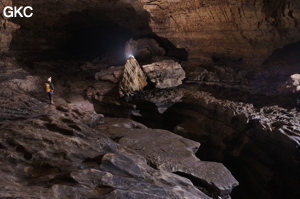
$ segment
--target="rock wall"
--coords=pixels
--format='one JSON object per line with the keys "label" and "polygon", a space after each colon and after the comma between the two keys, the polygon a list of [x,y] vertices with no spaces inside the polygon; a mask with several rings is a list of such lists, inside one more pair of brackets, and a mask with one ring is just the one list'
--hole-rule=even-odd
{"label": "rock wall", "polygon": [[0,3],[0,8],[1,12],[0,19],[0,52],[5,52],[9,50],[10,43],[12,39],[12,34],[15,30],[19,28],[19,26],[9,21],[8,22],[8,18],[4,16],[3,11],[2,13],[3,9],[7,6],[11,6],[12,5],[12,1],[10,0],[2,0]]}
{"label": "rock wall", "polygon": [[[220,59],[240,61],[244,64],[254,65],[261,63],[276,49],[300,40],[299,31],[300,8],[299,1],[291,0],[244,0],[240,1],[234,0],[217,0],[211,1],[207,0],[195,1],[163,0],[140,0],[130,1],[126,0],[108,1],[85,0],[75,1],[64,1],[54,2],[49,0],[43,1],[16,0],[13,5],[31,5],[35,11],[31,19],[18,18],[10,19],[21,26],[21,30],[14,35],[13,49],[53,49],[62,44],[71,32],[84,28],[101,26],[102,22],[114,23],[131,31],[136,37],[144,37],[148,35],[157,36],[167,39],[178,48],[183,48],[188,51],[190,63],[209,62]],[[12,33],[5,29],[6,45],[1,47],[2,51],[6,50]]]}
{"label": "rock wall", "polygon": [[272,1],[264,0],[244,0],[240,1],[234,0],[213,0],[192,1],[166,0],[159,1],[147,0],[141,0],[144,8],[148,11],[151,16],[150,21],[150,26],[155,33],[161,37],[168,38],[177,48],[185,48],[189,53],[189,60],[192,61],[193,59],[205,61],[210,61],[213,59],[227,59],[240,60],[248,64],[253,65],[261,62],[268,57],[273,50],[283,46],[300,40],[299,28],[298,25],[300,17],[300,8],[299,1],[281,0]]}
{"label": "rock wall", "polygon": [[[300,132],[299,113],[294,109],[290,111],[276,106],[257,109],[250,104],[219,100],[204,92],[198,92],[189,87],[193,91],[188,94],[184,91],[185,95],[178,104],[171,107],[164,113],[165,125],[180,135],[201,142],[201,148],[197,156],[204,160],[217,161],[223,162],[232,172],[239,181],[241,185],[232,196],[235,198],[295,198],[299,197],[300,193],[297,187],[300,181],[300,175],[298,169],[300,161],[299,157]],[[164,100],[161,93],[155,96]],[[155,97],[151,97],[153,102]]]}

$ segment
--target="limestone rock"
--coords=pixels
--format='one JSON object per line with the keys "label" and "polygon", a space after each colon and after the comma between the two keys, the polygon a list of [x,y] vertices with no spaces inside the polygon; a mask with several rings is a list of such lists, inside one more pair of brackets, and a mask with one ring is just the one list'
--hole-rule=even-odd
{"label": "limestone rock", "polygon": [[300,91],[300,74],[294,74],[292,75],[291,75],[287,81],[286,81],[284,85],[280,85],[277,90],[281,93],[299,93]]}
{"label": "limestone rock", "polygon": [[113,66],[112,66],[106,70],[102,70],[102,71],[96,73],[95,75],[95,79],[98,80],[109,81],[115,83],[121,82],[120,81],[121,79],[124,71],[124,67],[122,66],[117,67]]}
{"label": "limestone rock", "polygon": [[160,47],[157,41],[151,38],[146,38],[135,40],[134,40],[131,38],[130,40],[126,42],[125,49],[125,56],[128,57],[131,55],[133,55],[136,57],[145,58],[151,56],[164,56],[166,52],[165,51],[162,47]]}
{"label": "limestone rock", "polygon": [[146,78],[139,64],[136,59],[132,56],[127,60],[127,61],[125,65],[123,77],[119,85],[119,93],[121,97],[124,96],[128,96],[134,94],[134,92],[143,90],[143,89],[147,84]]}
{"label": "limestone rock", "polygon": [[[299,41],[299,29],[297,25],[300,17],[299,13],[300,5],[295,0],[292,4],[289,0],[268,2],[263,0],[253,2],[247,0],[237,1],[231,0],[225,2],[221,0],[213,1],[195,1],[187,3],[184,1],[175,1],[165,0],[159,1],[143,0],[143,8],[148,11],[151,17],[150,26],[155,33],[160,37],[167,38],[178,48],[185,48],[189,53],[189,60],[192,64],[201,60],[204,62],[212,62],[213,58],[222,59],[239,60],[252,66],[263,62],[275,49],[291,43]],[[285,38],[287,42],[283,42],[281,38]]]}
{"label": "limestone rock", "polygon": [[[69,39],[68,31],[75,31],[91,26],[104,19],[108,19],[114,23],[126,28],[139,37],[144,37],[148,35],[154,35],[168,40],[177,48],[184,48],[188,53],[189,62],[199,64],[199,61],[211,62],[215,59],[228,59],[240,61],[253,66],[263,62],[274,50],[291,43],[298,42],[300,38],[298,25],[300,5],[297,1],[283,0],[270,1],[258,0],[254,2],[247,0],[238,1],[234,0],[225,1],[221,0],[210,1],[206,0],[189,2],[174,0],[143,0],[129,1],[125,0],[107,1],[90,0],[64,1],[54,4],[52,0],[46,0],[42,3],[30,0],[15,1],[16,6],[31,5],[34,9],[34,16],[30,20],[14,19],[23,28],[15,32],[11,48],[22,49],[52,49]],[[11,31],[2,28],[3,49],[9,47],[8,43],[12,37]],[[91,12],[90,16],[84,14],[84,10]],[[80,23],[76,23],[76,15],[80,19]],[[61,31],[66,27],[70,28],[65,31]],[[7,20],[1,24],[9,24]]]}
{"label": "limestone rock", "polygon": [[142,67],[146,75],[155,86],[157,88],[166,88],[175,87],[182,84],[182,81],[185,77],[185,72],[182,68],[180,64],[172,60],[164,60],[164,61],[152,63],[153,64],[143,65]]}
{"label": "limestone rock", "polygon": [[214,85],[222,87],[235,87],[242,90],[242,89],[246,88],[250,90],[251,85],[250,82],[249,78],[247,78],[248,73],[246,72],[248,71],[236,71],[232,68],[227,66],[211,66],[207,67],[197,67],[193,70],[189,72],[185,80],[187,82],[196,82],[199,84],[210,85]]}
{"label": "limestone rock", "polygon": [[[1,11],[0,20],[0,52],[5,52],[9,50],[10,44],[13,37],[12,35],[14,31],[20,28],[20,26],[19,25],[14,23],[10,21],[8,21],[8,18],[4,17],[4,15]],[[12,6],[12,0],[5,0],[0,2],[0,10],[3,11],[5,6]]]}
{"label": "limestone rock", "polygon": [[[205,182],[204,188],[211,191],[215,189],[218,195],[224,197],[229,195],[234,187],[238,185],[238,182],[233,178],[231,174],[222,164],[209,162],[201,162],[194,154],[199,148],[200,144],[191,140],[186,139],[180,136],[175,135],[170,132],[162,130],[145,129],[133,128],[127,125],[129,128],[125,130],[112,124],[114,121],[119,123],[121,121],[114,119],[108,119],[110,125],[117,127],[115,128],[106,128],[105,134],[113,139],[118,139],[119,144],[120,144],[134,150],[139,154],[146,158],[149,163],[152,167],[157,168],[162,171],[175,172],[184,174]],[[98,126],[99,130],[106,127],[104,126]],[[222,176],[215,175],[220,172]]]}
{"label": "limestone rock", "polygon": [[[102,159],[101,168],[103,171],[107,171],[115,175],[130,177],[133,177],[138,179],[143,180],[145,177],[141,170],[135,162],[131,159],[123,155],[119,154],[112,154],[108,153],[104,155]],[[126,165],[124,164],[125,162],[126,164]]]}
{"label": "limestone rock", "polygon": [[197,69],[195,71],[189,72],[186,79],[189,81],[197,81],[201,82],[204,81],[204,80],[207,76],[209,73],[207,69],[201,67],[197,67]]}
{"label": "limestone rock", "polygon": [[102,114],[98,114],[94,112],[91,113],[86,115],[82,117],[81,118],[82,121],[90,127],[100,124],[103,124],[104,122],[104,115]]}
{"label": "limestone rock", "polygon": [[[162,117],[164,124],[170,129],[174,129],[178,134],[194,140],[199,140],[201,147],[197,154],[204,159],[214,160],[219,162],[237,160],[232,166],[234,171],[236,164],[240,164],[239,168],[245,176],[257,179],[251,182],[251,187],[256,187],[254,193],[247,193],[251,195],[259,195],[270,194],[270,198],[275,197],[278,192],[268,191],[259,187],[261,183],[270,185],[273,189],[280,185],[287,191],[281,191],[282,196],[289,195],[292,189],[295,197],[300,195],[297,185],[299,182],[299,173],[296,178],[294,173],[298,173],[300,140],[300,116],[296,109],[290,110],[275,106],[265,107],[258,109],[253,104],[217,99],[211,94],[200,90],[197,86],[184,85],[173,89],[157,90],[150,92],[146,91],[144,94],[145,105],[150,101],[158,107],[150,109],[147,107],[139,106],[140,119],[147,120],[143,117],[156,113],[157,108],[166,108]],[[138,146],[140,142],[129,141],[125,136],[124,142],[131,143],[131,147],[135,147],[144,152],[144,148]],[[206,175],[205,172],[198,173],[194,171],[188,173],[193,176],[197,176]],[[281,184],[288,175],[291,180],[288,184]],[[179,102],[169,106],[173,99],[178,97],[182,99],[175,100]],[[155,150],[153,149],[147,149],[145,153],[149,155],[147,151]],[[275,168],[271,166],[275,164],[280,167]],[[249,174],[249,169],[256,172]],[[155,162],[159,162],[162,160],[157,158]],[[240,187],[249,185],[240,184]],[[178,171],[186,173],[183,169]],[[213,177],[208,175],[206,179]],[[137,102],[141,104],[141,99]],[[167,167],[167,163],[162,165]],[[274,186],[269,184],[274,182]],[[119,142],[123,141],[122,137]],[[171,143],[175,144],[175,140]]]}
{"label": "limestone rock", "polygon": [[[1,130],[0,149],[1,163],[0,167],[1,185],[0,196],[6,198],[35,198],[56,199],[63,198],[67,199],[80,198],[134,198],[139,199],[156,198],[160,199],[169,198],[200,198],[207,199],[211,198],[196,188],[189,179],[180,176],[166,171],[161,171],[147,165],[147,160],[133,151],[111,140],[100,131],[90,128],[93,124],[100,128],[118,129],[124,132],[131,128],[136,128],[147,131],[147,127],[135,122],[129,124],[128,120],[116,120],[103,125],[96,122],[104,116],[94,113],[92,105],[77,94],[67,97],[60,98],[57,93],[55,105],[48,105],[46,96],[38,90],[32,90],[28,92],[22,89],[17,89],[16,85],[9,83],[16,79],[26,79],[28,73],[14,62],[10,67],[5,68],[0,75],[0,86],[5,89],[0,90],[0,126]],[[185,142],[186,147],[194,150],[199,146],[191,142]],[[0,64],[7,63],[4,59]]]}
{"label": "limestone rock", "polygon": [[97,66],[96,66],[93,64],[89,62],[84,63],[81,67],[80,65],[80,68],[81,70],[86,71],[92,71],[97,70]]}

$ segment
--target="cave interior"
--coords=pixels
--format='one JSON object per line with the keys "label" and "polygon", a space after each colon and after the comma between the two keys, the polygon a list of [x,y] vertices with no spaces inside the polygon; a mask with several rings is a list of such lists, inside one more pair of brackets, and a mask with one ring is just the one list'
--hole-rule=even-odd
{"label": "cave interior", "polygon": [[[33,17],[29,19],[23,18],[14,18],[9,20],[21,26],[14,32],[8,54],[17,58],[24,68],[33,74],[45,76],[45,71],[52,75],[55,83],[55,79],[94,78],[95,70],[83,73],[79,67],[88,61],[98,66],[97,71],[106,69],[111,66],[123,66],[127,59],[124,50],[126,42],[132,38],[136,40],[146,38],[152,38],[166,51],[165,58],[172,59],[180,63],[186,71],[192,70],[188,63],[189,52],[183,48],[177,48],[166,38],[159,37],[149,28],[150,18],[148,13],[136,13],[135,9],[129,4],[119,5],[113,5],[113,1],[104,5],[100,5],[82,10],[57,13],[50,14],[43,6],[36,6]],[[259,184],[260,180],[254,180],[255,176],[252,172],[263,174],[264,171],[254,171],[247,167],[248,160],[255,158],[256,148],[252,146],[246,147],[237,157],[227,156],[220,158],[216,155],[218,150],[208,142],[205,137],[187,136],[189,139],[193,139],[202,143],[197,155],[202,161],[215,161],[223,163],[236,177],[240,184],[231,194],[231,198],[260,198],[271,195],[285,196],[289,193],[294,192],[293,188],[289,189],[281,181],[284,177],[284,172],[275,176],[270,185]],[[293,74],[299,73],[300,53],[300,41],[275,50],[263,63],[255,68],[249,69],[249,77],[260,87],[262,81],[276,84],[284,80]],[[251,103],[258,108],[277,105],[290,110],[295,109],[299,110],[299,94],[272,94],[263,89],[257,92],[253,92],[232,87],[222,87],[222,85],[199,85],[198,89],[209,92],[218,99],[225,100],[230,100],[238,102]],[[180,115],[173,118],[174,110],[187,106],[184,102],[174,104],[165,114],[160,114],[152,103],[143,102],[137,105],[144,113],[144,117],[130,116],[131,118],[152,128],[160,128],[173,131],[178,124]],[[213,63],[200,65],[207,68],[212,66],[231,67],[235,70],[245,67],[241,61],[218,57],[212,56]],[[104,116],[121,117],[120,113],[112,109],[107,108]],[[151,63],[153,57],[137,57],[138,62],[147,64]],[[271,166],[277,171],[284,169],[284,165]],[[102,113],[103,107],[94,106],[97,112]],[[255,131],[255,127],[249,124],[248,131]],[[40,66],[36,63],[49,63],[48,67],[44,64]],[[297,197],[297,192],[295,195],[291,194],[290,198]]]}

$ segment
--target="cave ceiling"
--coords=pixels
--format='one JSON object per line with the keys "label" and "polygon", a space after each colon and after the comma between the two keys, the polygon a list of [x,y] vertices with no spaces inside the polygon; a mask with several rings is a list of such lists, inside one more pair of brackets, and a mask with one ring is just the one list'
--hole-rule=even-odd
{"label": "cave ceiling", "polygon": [[[157,37],[168,40],[177,48],[183,48],[189,53],[189,62],[210,62],[216,59],[226,59],[233,60],[250,65],[262,63],[270,56],[273,51],[286,45],[300,41],[299,27],[300,11],[299,1],[281,0],[270,1],[266,0],[253,1],[249,0],[235,1],[237,0],[191,1],[165,0],[158,1],[150,0],[116,0],[112,1],[106,0],[68,0],[63,1],[51,0],[36,1],[22,0],[15,0],[11,3],[17,6],[32,5],[34,14],[32,18],[10,18],[9,21],[20,26],[11,28],[16,30],[13,34],[10,49],[55,49],[63,43],[75,31],[83,29],[104,27],[108,24],[114,24],[130,32],[132,37]],[[8,37],[6,43],[1,45],[3,51],[8,49],[9,39]],[[10,1],[4,1],[8,6]],[[122,29],[117,31],[122,32]]]}

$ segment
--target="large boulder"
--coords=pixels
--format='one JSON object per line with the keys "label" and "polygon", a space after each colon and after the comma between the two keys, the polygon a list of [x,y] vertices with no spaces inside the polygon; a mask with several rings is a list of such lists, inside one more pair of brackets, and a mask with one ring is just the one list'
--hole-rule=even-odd
{"label": "large boulder", "polygon": [[119,93],[121,97],[124,96],[128,96],[134,94],[134,92],[143,90],[143,89],[147,84],[146,78],[139,64],[136,59],[132,56],[127,60],[127,61],[125,65],[124,74],[119,86]]}
{"label": "large boulder", "polygon": [[[200,143],[187,139],[164,130],[147,128],[133,121],[123,119],[107,118],[107,123],[103,125],[93,127],[101,131],[105,128],[104,134],[114,140],[117,140],[120,145],[128,147],[146,159],[149,165],[161,171],[176,173],[176,174],[184,176],[189,176],[190,179],[195,180],[194,185],[201,187],[210,192],[213,192],[217,195],[224,198],[228,197],[234,187],[238,186],[238,183],[225,166],[219,163],[202,161],[197,158],[195,154],[200,146]],[[138,176],[139,178],[143,178],[139,170],[132,166],[131,167],[131,173],[124,171],[123,176]],[[110,168],[114,168],[112,165]]]}
{"label": "large boulder", "polygon": [[182,81],[185,77],[185,72],[182,68],[180,64],[172,60],[163,60],[165,61],[156,62],[151,64],[145,65],[142,66],[143,69],[146,75],[155,86],[157,88],[166,88],[175,87],[182,84]]}

